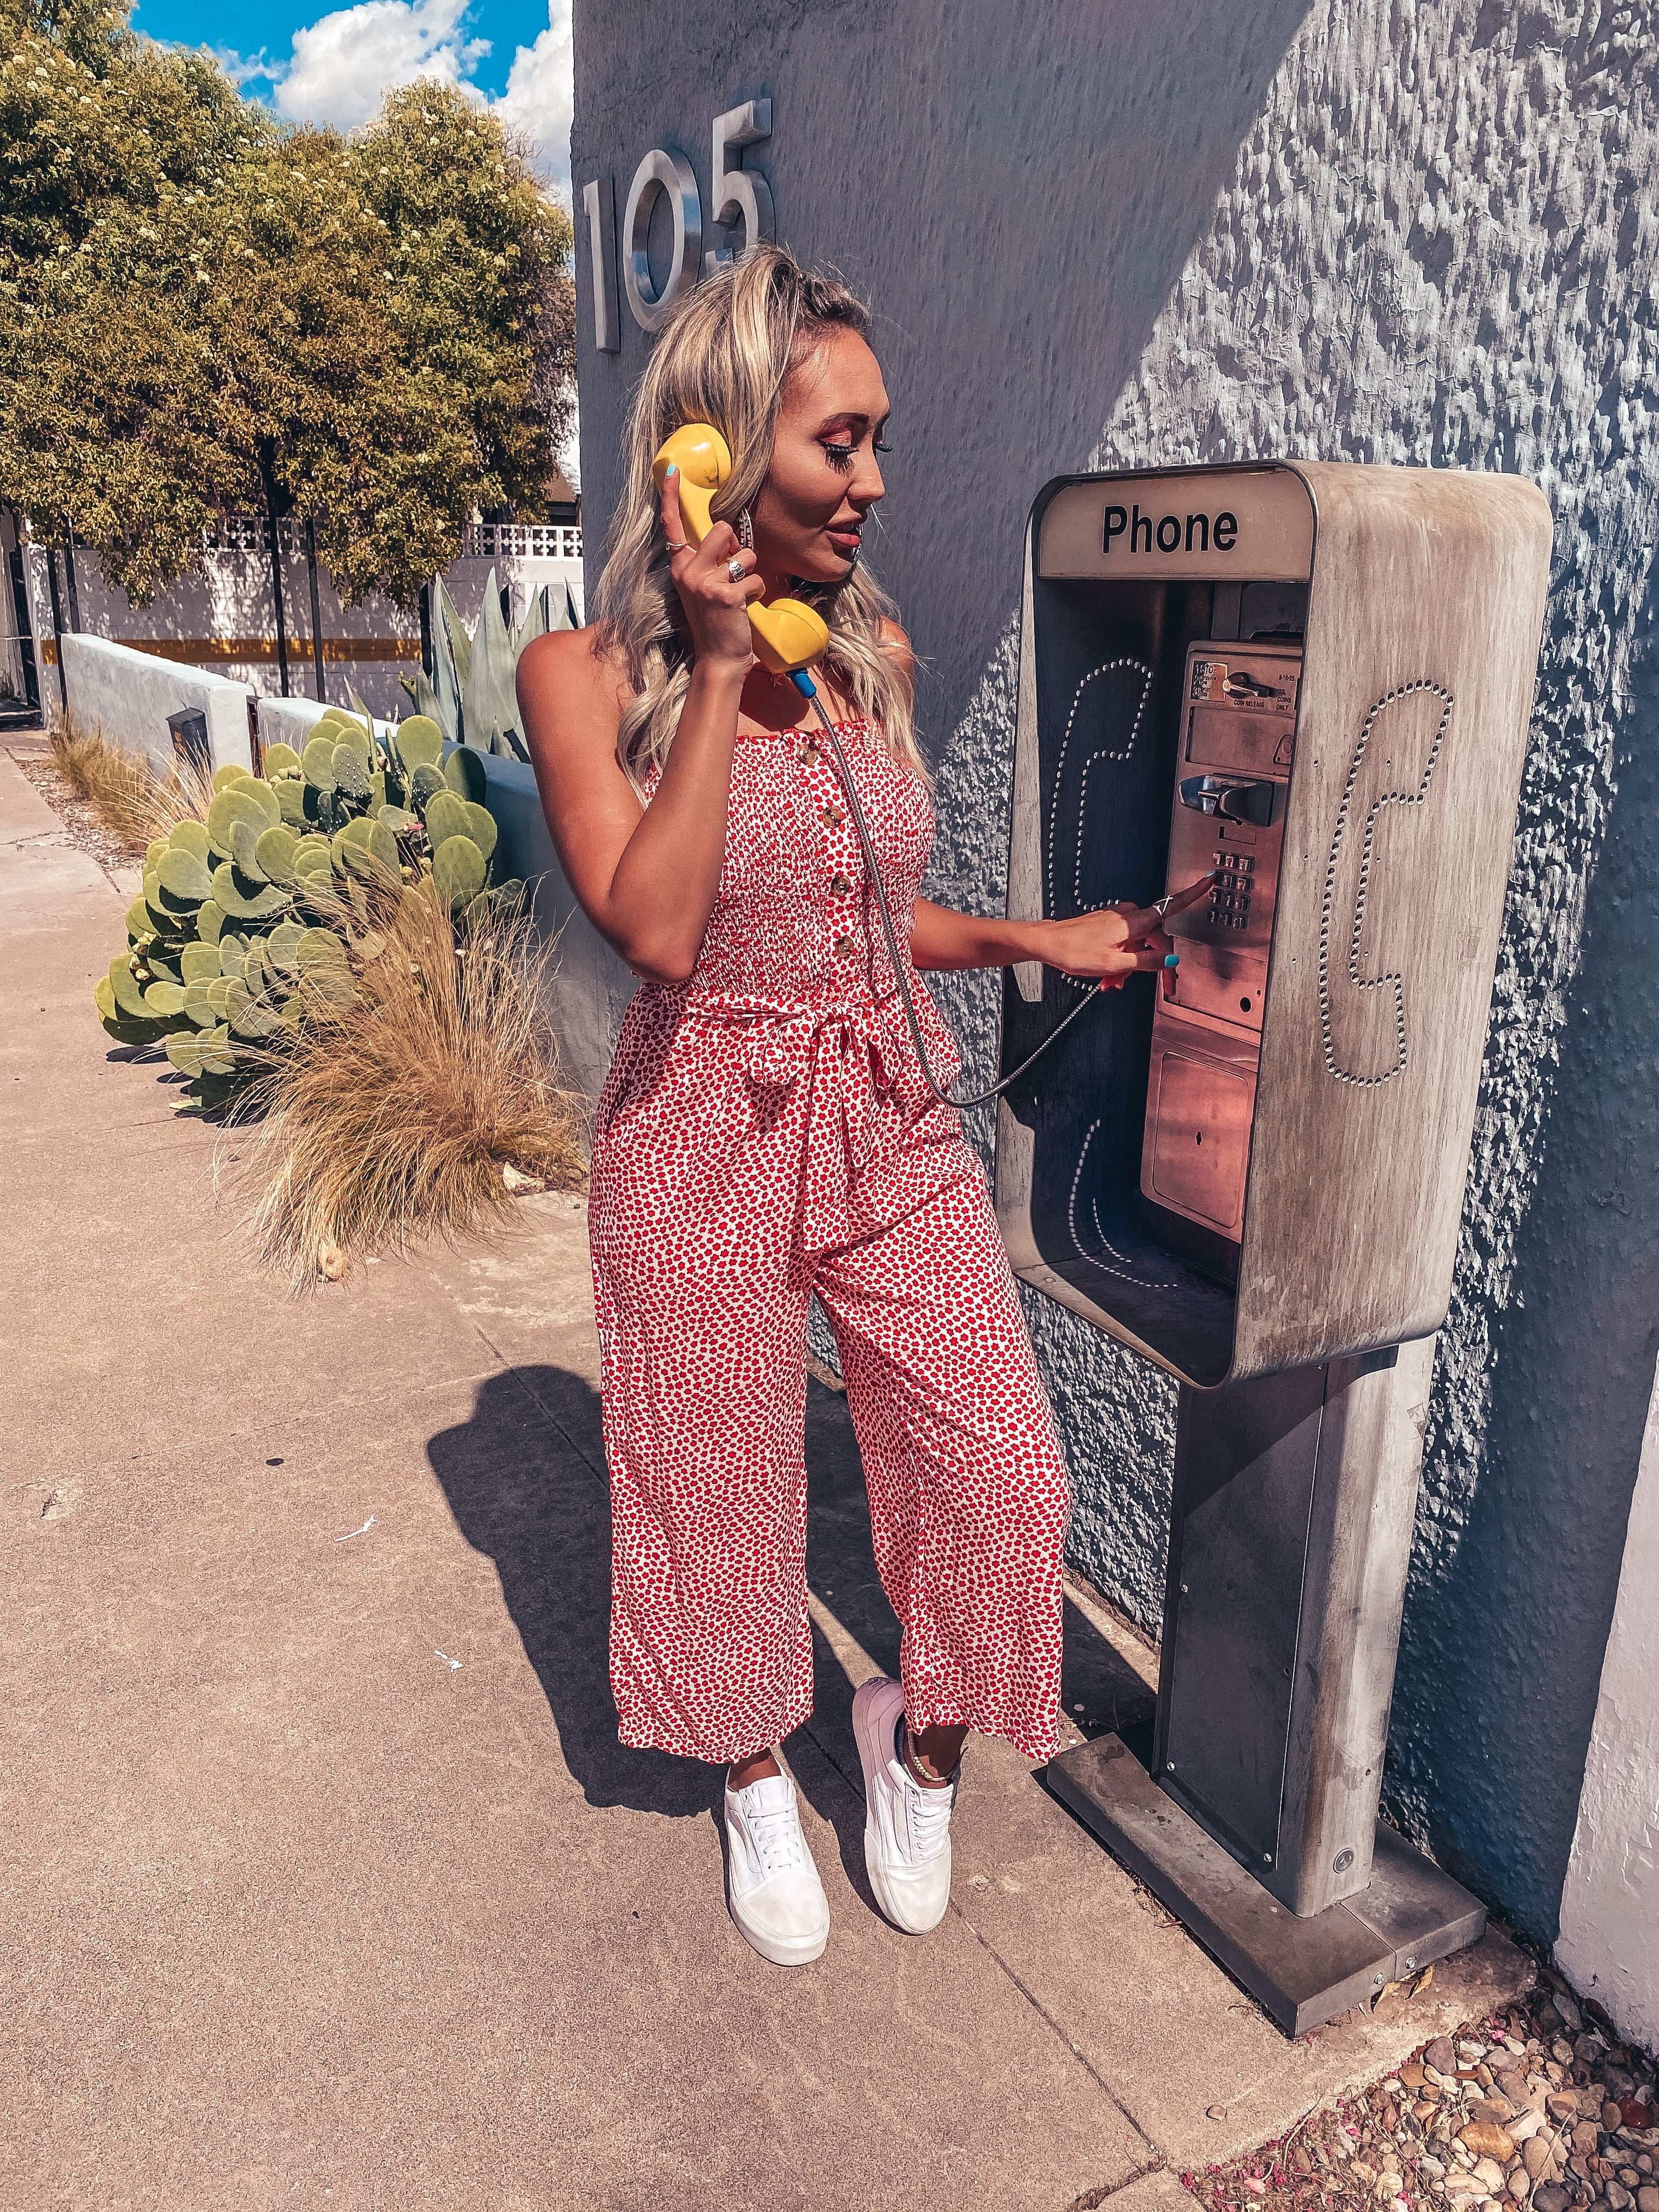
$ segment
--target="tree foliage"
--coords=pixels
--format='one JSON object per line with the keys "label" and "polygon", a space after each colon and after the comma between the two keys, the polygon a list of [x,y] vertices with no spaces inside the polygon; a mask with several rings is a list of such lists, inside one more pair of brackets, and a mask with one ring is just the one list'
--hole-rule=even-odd
{"label": "tree foliage", "polygon": [[393,94],[362,133],[281,130],[206,58],[166,50],[132,34],[119,0],[0,0],[0,495],[29,513],[40,534],[61,543],[71,528],[101,553],[106,572],[141,602],[193,566],[215,512],[261,505],[266,471],[295,511],[314,526],[319,550],[348,601],[377,591],[404,605],[455,556],[465,522],[476,512],[537,513],[570,404],[569,218],[541,194],[498,124],[454,88],[425,82]]}

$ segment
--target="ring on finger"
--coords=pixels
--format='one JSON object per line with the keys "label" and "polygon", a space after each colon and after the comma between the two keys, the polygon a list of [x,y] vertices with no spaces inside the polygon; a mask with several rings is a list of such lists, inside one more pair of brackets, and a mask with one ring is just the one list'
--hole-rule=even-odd
{"label": "ring on finger", "polygon": [[743,556],[740,553],[732,557],[727,563],[727,573],[729,580],[734,583],[742,580],[745,573],[744,564]]}
{"label": "ring on finger", "polygon": [[687,550],[688,540],[665,540],[671,556],[676,556],[680,552]]}

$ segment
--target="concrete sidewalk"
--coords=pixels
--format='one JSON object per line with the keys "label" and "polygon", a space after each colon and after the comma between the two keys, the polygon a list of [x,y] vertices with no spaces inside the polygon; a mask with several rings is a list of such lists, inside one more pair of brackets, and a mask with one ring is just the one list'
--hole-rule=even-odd
{"label": "concrete sidewalk", "polygon": [[[709,2208],[1044,2208],[1183,2198],[1171,2173],[1254,2142],[1525,1980],[1525,1963],[1498,1936],[1439,1971],[1432,1990],[1291,2046],[1000,1745],[974,1743],[958,1822],[953,1910],[933,1938],[906,1940],[875,1916],[865,1885],[850,1689],[872,1668],[896,1671],[897,1629],[874,1577],[855,1449],[841,1400],[813,1384],[809,1438],[817,1717],[787,1746],[835,1921],[825,1960],[793,1974],[767,1966],[737,1937],[723,1907],[716,1771],[620,1748],[605,1682],[608,1518],[582,1208],[559,1196],[527,1200],[504,1243],[386,1263],[297,1303],[254,1266],[215,1173],[216,1132],[172,1114],[173,1089],[99,1030],[92,983],[122,945],[125,897],[0,754],[0,918],[12,1314],[3,1381],[9,1601],[3,1812],[5,2207],[221,2212],[265,2206],[696,2212]],[[1150,1711],[1149,1657],[1109,1621],[1068,1605],[1067,1698],[1091,1729]]]}

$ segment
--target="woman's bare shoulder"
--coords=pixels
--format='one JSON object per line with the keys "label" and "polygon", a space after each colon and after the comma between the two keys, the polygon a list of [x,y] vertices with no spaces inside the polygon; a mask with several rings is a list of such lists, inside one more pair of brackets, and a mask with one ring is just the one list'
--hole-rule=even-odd
{"label": "woman's bare shoulder", "polygon": [[914,678],[915,663],[914,649],[907,633],[896,621],[884,617],[880,623],[880,639],[883,646],[898,662],[907,679]]}
{"label": "woman's bare shoulder", "polygon": [[614,704],[618,714],[629,691],[619,656],[602,647],[596,626],[579,629],[544,633],[525,647],[517,665],[517,683],[521,700],[528,688],[537,699],[559,700],[590,713],[596,706]]}

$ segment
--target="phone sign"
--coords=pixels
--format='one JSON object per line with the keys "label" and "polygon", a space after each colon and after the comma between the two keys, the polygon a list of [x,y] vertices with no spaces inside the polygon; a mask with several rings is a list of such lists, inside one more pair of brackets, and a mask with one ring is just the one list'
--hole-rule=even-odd
{"label": "phone sign", "polygon": [[1290,469],[1204,470],[1142,478],[1131,476],[1095,478],[1063,486],[1048,504],[1039,526],[1038,573],[1046,577],[1104,577],[1302,581],[1310,574],[1313,529],[1312,503],[1303,481]]}

